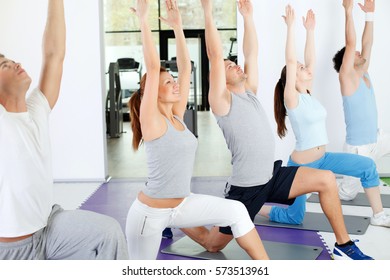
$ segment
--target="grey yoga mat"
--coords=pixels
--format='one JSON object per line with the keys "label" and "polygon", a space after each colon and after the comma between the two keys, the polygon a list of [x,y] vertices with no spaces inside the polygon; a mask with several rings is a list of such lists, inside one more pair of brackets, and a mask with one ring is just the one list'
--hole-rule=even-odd
{"label": "grey yoga mat", "polygon": [[[326,217],[324,213],[318,213],[306,212],[303,223],[299,225],[272,222],[268,219],[262,216],[256,215],[254,222],[255,225],[270,226],[275,227],[290,228],[297,229],[318,231],[327,232],[334,232],[329,222]],[[369,225],[370,221],[369,217],[358,216],[344,215],[344,219],[347,230],[349,234],[359,235],[363,235],[366,231]]]}
{"label": "grey yoga mat", "polygon": [[[198,259],[215,260],[248,260],[251,258],[247,254],[237,243],[234,239],[222,250],[216,253],[211,253],[206,250],[187,236],[185,236],[160,251],[163,253],[189,257]],[[323,249],[320,247],[286,243],[269,241],[262,240],[263,243],[268,255],[271,260],[315,260],[321,253]]]}
{"label": "grey yoga mat", "polygon": [[[366,206],[370,207],[370,205],[366,196],[364,193],[358,193],[358,194],[353,200],[349,201],[340,200],[342,205],[362,206]],[[381,194],[381,198],[382,202],[384,208],[390,208],[390,195],[388,194]],[[319,203],[319,199],[318,194],[312,194],[307,200],[307,202],[312,202]]]}

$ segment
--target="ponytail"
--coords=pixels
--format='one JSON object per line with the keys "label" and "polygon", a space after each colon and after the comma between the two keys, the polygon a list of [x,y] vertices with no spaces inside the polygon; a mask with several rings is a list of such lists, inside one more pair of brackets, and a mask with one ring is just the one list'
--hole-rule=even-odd
{"label": "ponytail", "polygon": [[275,120],[277,124],[277,133],[280,138],[282,138],[286,136],[287,129],[285,121],[287,114],[287,113],[284,102],[284,92],[286,80],[286,66],[282,69],[281,76],[275,87],[274,96],[274,114]]}
{"label": "ponytail", "polygon": [[133,133],[132,146],[135,151],[137,151],[142,140],[142,134],[140,120],[140,115],[141,95],[141,91],[140,89],[133,93],[128,103],[128,106],[130,110],[130,120],[131,128]]}

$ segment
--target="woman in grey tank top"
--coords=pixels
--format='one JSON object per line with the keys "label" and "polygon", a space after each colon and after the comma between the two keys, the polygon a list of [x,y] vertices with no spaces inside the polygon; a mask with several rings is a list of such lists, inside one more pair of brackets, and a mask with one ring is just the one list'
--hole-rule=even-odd
{"label": "woman in grey tank top", "polygon": [[230,226],[239,244],[254,259],[266,259],[268,255],[261,255],[264,250],[257,232],[243,204],[239,202],[217,197],[190,193],[191,178],[197,143],[196,138],[186,127],[183,121],[190,86],[191,64],[182,27],[181,17],[175,1],[171,0],[166,1],[167,17],[161,20],[173,29],[176,39],[177,64],[179,76],[177,83],[165,69],[160,67],[160,60],[154,44],[148,21],[149,1],[137,0],[137,9],[131,9],[139,18],[141,29],[144,56],[147,73],[142,77],[140,88],[131,98],[129,104],[131,116],[131,124],[133,132],[133,148],[137,150],[142,141],[145,145],[148,167],[148,180],[145,186],[131,206],[128,213],[126,227],[126,234],[130,259],[156,259],[161,241],[161,234],[165,227],[182,228],[198,227],[207,225],[224,226]]}

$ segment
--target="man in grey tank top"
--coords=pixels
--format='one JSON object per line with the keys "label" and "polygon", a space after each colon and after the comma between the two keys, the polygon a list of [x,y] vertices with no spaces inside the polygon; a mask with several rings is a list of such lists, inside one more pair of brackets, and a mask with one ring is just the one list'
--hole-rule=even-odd
{"label": "man in grey tank top", "polygon": [[[241,201],[246,207],[253,221],[265,202],[292,204],[296,196],[317,191],[320,195],[321,205],[334,231],[338,248],[343,247],[347,250],[353,247],[355,254],[342,253],[338,258],[357,259],[359,250],[349,237],[344,223],[334,174],[329,171],[318,170],[306,167],[281,167],[281,161],[274,162],[275,150],[275,142],[273,134],[265,113],[256,95],[258,87],[258,44],[253,16],[253,8],[251,2],[247,0],[238,0],[238,9],[243,17],[244,23],[243,51],[245,60],[244,71],[232,61],[223,59],[221,41],[212,16],[212,10],[204,8],[210,6],[210,0],[202,0],[204,9],[206,42],[208,57],[211,65],[210,72],[210,82],[209,101],[213,112],[224,135],[228,147],[232,155],[233,172],[227,183],[225,194],[226,198]],[[203,228],[186,229],[185,232],[209,251],[214,252],[221,250],[234,238],[229,227],[214,227],[209,231]]]}

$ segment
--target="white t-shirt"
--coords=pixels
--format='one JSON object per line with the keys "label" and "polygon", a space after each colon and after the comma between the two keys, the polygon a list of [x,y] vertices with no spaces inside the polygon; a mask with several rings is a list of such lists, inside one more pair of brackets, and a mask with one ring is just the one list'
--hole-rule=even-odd
{"label": "white t-shirt", "polygon": [[49,115],[51,111],[48,101],[39,89],[34,89],[27,100],[27,112],[19,113],[11,113],[6,111],[4,107],[0,104],[0,237],[15,237],[33,233],[45,226],[53,204],[53,184],[51,160],[51,152],[49,130]]}

